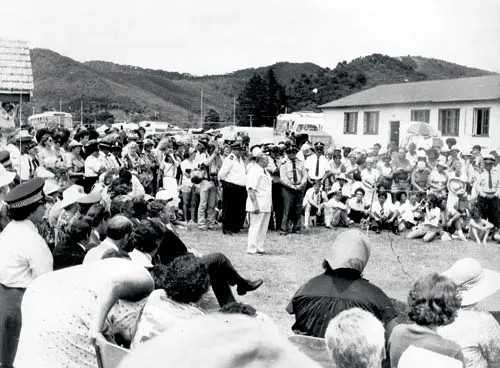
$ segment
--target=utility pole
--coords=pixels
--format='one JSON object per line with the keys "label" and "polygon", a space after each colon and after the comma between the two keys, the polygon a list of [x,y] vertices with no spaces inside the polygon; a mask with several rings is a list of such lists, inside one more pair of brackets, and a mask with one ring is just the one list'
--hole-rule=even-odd
{"label": "utility pole", "polygon": [[35,107],[32,107],[32,115],[35,115]]}
{"label": "utility pole", "polygon": [[250,127],[253,127],[253,121],[252,120],[253,114],[249,114],[248,117],[249,115],[250,123]]}
{"label": "utility pole", "polygon": [[63,112],[62,111],[62,100],[60,97],[59,106],[59,111]]}
{"label": "utility pole", "polygon": [[201,90],[201,94],[200,109],[200,128],[203,128],[203,90]]}
{"label": "utility pole", "polygon": [[83,101],[81,98],[80,110],[80,114],[81,124],[79,125],[83,126],[84,125],[83,118]]}
{"label": "utility pole", "polygon": [[234,97],[233,102],[233,126],[236,126],[236,97]]}

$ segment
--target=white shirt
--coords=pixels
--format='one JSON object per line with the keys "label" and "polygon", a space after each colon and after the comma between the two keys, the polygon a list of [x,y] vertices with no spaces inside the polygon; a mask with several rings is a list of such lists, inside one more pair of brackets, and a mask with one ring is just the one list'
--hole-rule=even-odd
{"label": "white shirt", "polygon": [[361,202],[358,202],[356,197],[352,197],[354,198],[350,198],[347,203],[348,204],[348,208],[353,210],[362,212],[366,210],[364,198],[361,199]]}
{"label": "white shirt", "polygon": [[197,169],[201,164],[202,164],[206,162],[207,158],[208,158],[206,153],[204,151],[203,153],[197,152],[194,160],[194,164]]}
{"label": "white shirt", "polygon": [[[253,164],[250,168],[246,178],[246,185],[247,189],[253,189],[255,193],[260,212],[271,212],[272,202],[272,178],[270,174],[260,166],[257,164]],[[252,201],[249,196],[247,196],[246,207],[246,211],[254,211],[255,209],[254,205]]]}
{"label": "white shirt", "polygon": [[[194,161],[191,161],[186,159],[181,162],[181,163],[180,167],[183,174],[182,179],[182,185],[185,187],[192,187],[191,177],[186,175],[186,170],[191,170],[191,171],[196,167],[194,163]],[[173,176],[175,177],[175,172]]]}
{"label": "white shirt", "polygon": [[53,270],[53,257],[45,241],[39,234],[34,224],[29,220],[11,221],[0,234],[0,283],[7,287],[26,288],[39,276]]}
{"label": "white shirt", "polygon": [[102,166],[102,162],[97,158],[92,155],[88,156],[85,161],[84,172],[85,177],[95,177],[99,176],[99,170],[100,172]]}
{"label": "white shirt", "polygon": [[399,206],[398,210],[402,219],[405,221],[412,223],[415,223],[415,211],[418,206],[418,202],[414,205],[413,205],[407,200],[406,202]]}
{"label": "white shirt", "polygon": [[236,185],[242,186],[246,186],[246,170],[244,162],[242,158],[238,158],[234,153],[232,153],[225,158],[223,162],[220,170],[218,176],[220,180],[223,180]]}
{"label": "white shirt", "polygon": [[84,258],[83,263],[83,264],[101,260],[105,252],[111,249],[118,251],[119,251],[119,248],[108,238],[107,238],[101,242],[98,246],[93,248],[88,251]]}
{"label": "white shirt", "polygon": [[147,268],[153,267],[152,263],[152,259],[151,255],[147,254],[136,249],[132,250],[134,251],[128,253],[132,261],[143,266]]}
{"label": "white shirt", "polygon": [[440,221],[441,211],[439,207],[436,207],[426,212],[423,224],[426,225],[430,225],[436,227],[438,227]]}
{"label": "white shirt", "polygon": [[305,206],[309,203],[313,203],[317,206],[318,206],[322,203],[328,201],[327,197],[324,191],[320,189],[316,194],[316,192],[314,187],[312,187],[307,190],[304,196],[303,202],[303,206]]}
{"label": "white shirt", "polygon": [[[389,199],[388,199],[383,203],[384,216],[388,216],[393,213],[394,213],[395,209],[394,205],[391,203]],[[376,214],[380,216],[382,208],[379,201],[374,199],[372,207],[372,213]]]}
{"label": "white shirt", "polygon": [[[309,178],[315,180],[322,179],[327,171],[331,171],[331,166],[330,164],[324,155],[318,156],[315,154],[308,157],[305,161],[304,165],[308,173]],[[319,166],[318,175],[316,175],[316,169],[318,162],[319,159]]]}

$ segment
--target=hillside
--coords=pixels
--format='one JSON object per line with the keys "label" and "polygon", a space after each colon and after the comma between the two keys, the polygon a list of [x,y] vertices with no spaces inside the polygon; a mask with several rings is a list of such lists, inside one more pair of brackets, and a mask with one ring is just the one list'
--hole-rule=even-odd
{"label": "hillside", "polygon": [[[185,126],[199,122],[201,90],[203,90],[204,111],[213,108],[218,111],[223,120],[232,121],[233,100],[243,88],[246,82],[254,73],[263,74],[272,66],[278,80],[285,88],[289,97],[289,110],[313,109],[320,104],[380,84],[420,80],[466,77],[483,75],[491,73],[439,60],[408,56],[397,58],[376,54],[340,63],[334,69],[324,68],[312,63],[294,63],[282,62],[266,67],[240,70],[225,75],[200,76],[121,65],[102,61],[79,62],[46,49],[32,49],[31,54],[35,85],[34,97],[26,112],[34,106],[39,113],[41,109],[58,109],[60,99],[66,112],[80,113],[80,101],[84,101],[85,121],[99,120],[109,115],[105,112],[109,111],[118,119],[136,120],[157,118]],[[310,93],[317,87],[318,93]]]}

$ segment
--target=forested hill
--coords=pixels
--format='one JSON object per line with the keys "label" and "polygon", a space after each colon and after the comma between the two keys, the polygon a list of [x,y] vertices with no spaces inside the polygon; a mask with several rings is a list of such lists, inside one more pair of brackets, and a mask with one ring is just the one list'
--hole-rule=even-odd
{"label": "forested hill", "polygon": [[485,75],[490,72],[432,59],[408,56],[395,58],[378,54],[358,58],[349,62],[341,62],[334,69],[324,68],[312,63],[294,63],[282,62],[261,68],[241,70],[223,75],[200,76],[121,65],[102,61],[79,62],[47,49],[32,49],[31,53],[35,85],[33,102],[24,111],[30,111],[33,105],[36,111],[58,109],[61,100],[64,111],[72,112],[79,116],[80,103],[83,99],[86,121],[130,120],[135,121],[155,118],[184,126],[199,122],[200,106],[200,94],[203,89],[204,112],[214,109],[223,121],[232,121],[234,98],[239,95],[250,78],[255,74],[265,76],[269,69],[273,69],[277,82],[283,86],[287,97],[286,104],[289,111],[304,109],[314,110],[318,105],[379,84],[435,79],[455,78]]}

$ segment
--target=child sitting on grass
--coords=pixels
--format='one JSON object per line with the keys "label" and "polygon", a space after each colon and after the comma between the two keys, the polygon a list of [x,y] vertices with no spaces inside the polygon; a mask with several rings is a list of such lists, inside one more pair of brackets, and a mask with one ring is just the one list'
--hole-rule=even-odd
{"label": "child sitting on grass", "polygon": [[328,201],[322,204],[322,208],[324,208],[325,227],[329,228],[341,226],[346,227],[350,226],[350,221],[348,217],[347,210],[347,206],[343,203],[341,201],[342,196],[341,191],[330,190],[328,194]]}
{"label": "child sitting on grass", "polygon": [[486,244],[490,234],[490,231],[495,227],[490,222],[482,218],[479,210],[477,207],[473,207],[471,214],[471,218],[469,222],[470,231],[473,235],[475,240],[476,240],[477,244]]}
{"label": "child sitting on grass", "polygon": [[438,197],[434,194],[429,194],[425,202],[424,207],[424,221],[411,231],[407,236],[408,239],[412,239],[423,238],[423,242],[429,242],[433,240],[439,233],[439,225],[441,217],[441,209],[439,206],[439,201]]}

